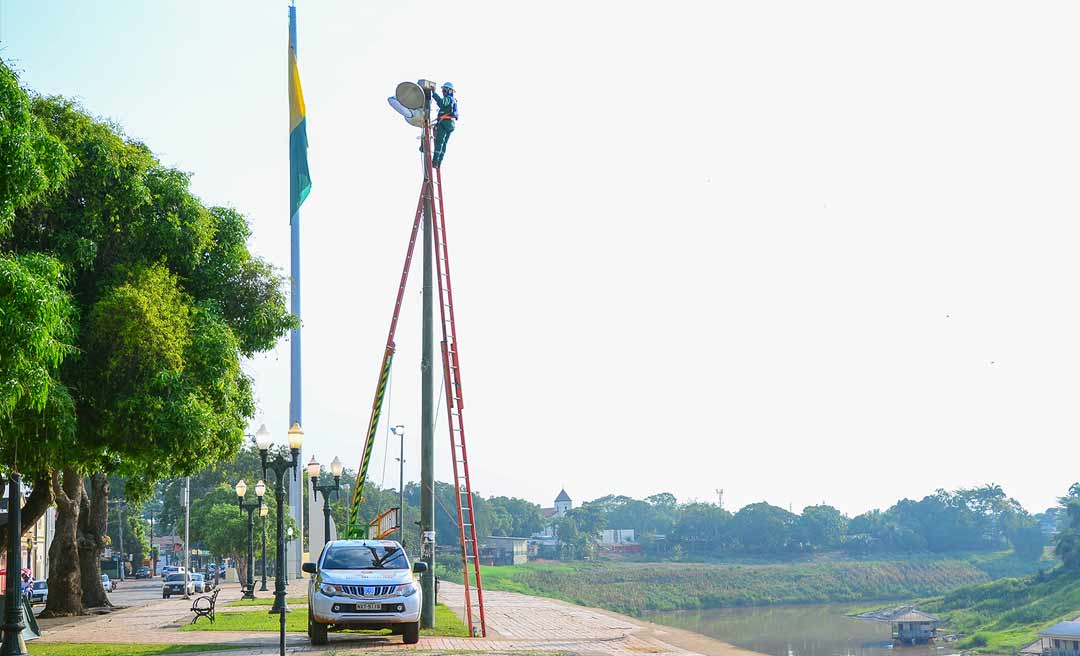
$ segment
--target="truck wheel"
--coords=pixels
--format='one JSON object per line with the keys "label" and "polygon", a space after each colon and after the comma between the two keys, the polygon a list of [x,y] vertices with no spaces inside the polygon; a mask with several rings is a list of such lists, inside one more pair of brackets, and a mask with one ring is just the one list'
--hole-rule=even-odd
{"label": "truck wheel", "polygon": [[404,624],[402,633],[404,644],[417,644],[419,640],[419,622]]}
{"label": "truck wheel", "polygon": [[314,619],[310,609],[309,608],[308,629],[308,634],[310,643],[315,646],[327,645],[328,641],[328,637],[327,633],[328,629],[327,625],[318,623]]}

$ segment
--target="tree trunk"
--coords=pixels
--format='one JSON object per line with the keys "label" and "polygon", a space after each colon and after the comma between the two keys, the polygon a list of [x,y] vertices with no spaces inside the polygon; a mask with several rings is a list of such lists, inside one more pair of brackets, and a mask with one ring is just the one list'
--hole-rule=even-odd
{"label": "tree trunk", "polygon": [[107,532],[109,486],[107,476],[103,473],[96,473],[90,478],[92,495],[88,496],[84,488],[78,526],[78,541],[83,605],[87,608],[108,607],[112,606],[102,585],[101,559],[106,543],[105,537]]}
{"label": "tree trunk", "polygon": [[59,471],[52,474],[52,486],[57,508],[54,539],[48,553],[50,565],[48,581],[49,593],[45,609],[40,617],[59,617],[84,614],[77,537],[77,531],[80,509],[79,505],[85,493],[81,476],[69,469],[64,471],[62,485]]}
{"label": "tree trunk", "polygon": [[[45,476],[33,482],[31,493],[21,511],[21,535],[27,533],[45,513],[53,503],[53,495],[49,477]],[[0,529],[0,544],[4,545],[8,544],[8,525],[4,524]],[[29,567],[28,563],[23,565]]]}

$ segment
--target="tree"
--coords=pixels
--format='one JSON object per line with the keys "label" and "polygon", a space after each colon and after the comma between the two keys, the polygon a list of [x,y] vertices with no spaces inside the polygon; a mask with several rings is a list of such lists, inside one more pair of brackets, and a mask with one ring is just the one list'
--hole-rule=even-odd
{"label": "tree", "polygon": [[[239,509],[234,488],[225,483],[201,498],[193,499],[191,511],[192,543],[201,543],[215,555],[233,558],[240,564],[239,571],[242,581],[246,580],[247,572],[246,556],[248,543],[247,522],[247,512]],[[268,490],[264,502],[269,508],[266,520],[268,527],[276,527],[277,515],[272,490]],[[259,514],[254,512],[255,555],[258,560],[261,547]],[[276,562],[276,540],[267,539],[267,563]],[[296,527],[291,516],[286,512],[284,519],[285,529]],[[247,502],[251,503],[256,500],[249,493]]]}
{"label": "tree", "polygon": [[678,508],[678,518],[673,528],[673,538],[685,551],[701,553],[718,551],[724,547],[724,539],[732,519],[732,515],[715,504],[702,502],[690,502]]}
{"label": "tree", "polygon": [[[282,278],[246,248],[249,231],[241,214],[229,209],[204,207],[188,190],[188,175],[161,165],[146,146],[124,136],[116,126],[94,119],[74,103],[60,98],[35,98],[30,104],[35,121],[70,154],[73,165],[63,184],[46,189],[32,202],[15,207],[11,231],[2,246],[20,252],[49,252],[59,260],[67,277],[65,290],[75,301],[80,321],[75,345],[83,355],[59,368],[58,385],[71,402],[58,393],[54,407],[74,428],[65,450],[51,450],[59,518],[46,615],[80,613],[82,604],[107,604],[97,571],[105,541],[109,473],[125,477],[128,500],[148,497],[157,479],[194,473],[207,464],[231,457],[239,447],[247,419],[254,411],[250,382],[239,366],[240,358],[270,347],[295,321],[285,306]],[[80,572],[82,591],[71,585],[73,568]],[[90,490],[81,482],[90,475]],[[76,526],[74,539],[66,527]]]}
{"label": "tree", "polygon": [[783,509],[764,502],[746,505],[736,513],[731,522],[730,534],[745,550],[753,552],[779,552],[787,548],[793,535],[793,530],[797,520],[797,516]]}
{"label": "tree", "polygon": [[828,505],[806,506],[799,518],[797,532],[800,540],[815,548],[831,549],[839,546],[843,541],[848,529],[848,521],[838,509]]}

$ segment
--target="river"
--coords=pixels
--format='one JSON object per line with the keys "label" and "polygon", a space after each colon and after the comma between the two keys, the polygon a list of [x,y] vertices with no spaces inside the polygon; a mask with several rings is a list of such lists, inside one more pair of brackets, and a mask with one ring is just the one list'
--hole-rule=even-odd
{"label": "river", "polygon": [[893,648],[888,624],[849,618],[847,614],[875,606],[873,601],[857,604],[822,604],[790,605],[655,612],[645,614],[642,619],[703,634],[746,649],[773,656],[949,656],[958,652],[949,644]]}

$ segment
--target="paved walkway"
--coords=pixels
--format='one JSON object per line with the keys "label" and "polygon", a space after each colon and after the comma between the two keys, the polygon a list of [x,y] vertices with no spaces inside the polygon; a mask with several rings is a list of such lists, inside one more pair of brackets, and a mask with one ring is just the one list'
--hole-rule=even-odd
{"label": "paved walkway", "polygon": [[[547,599],[514,593],[488,591],[485,597],[489,635],[487,639],[423,637],[417,646],[405,646],[397,636],[363,636],[331,633],[329,646],[312,647],[304,633],[288,633],[286,643],[288,653],[321,653],[352,654],[373,649],[430,652],[481,652],[487,654],[536,652],[584,655],[653,654],[663,656],[690,656],[697,653],[712,656],[747,656],[753,654],[698,635],[639,622],[614,614]],[[277,653],[277,634],[261,632],[179,631],[180,627],[190,621],[189,604],[175,600],[158,600],[143,606],[122,610],[103,617],[91,618],[45,631],[43,642],[129,642],[187,644],[231,644],[242,648],[227,652],[231,656]],[[463,588],[448,582],[441,582],[440,600],[460,614],[463,606]],[[218,602],[222,604],[240,598],[239,588],[235,584],[223,587]],[[289,596],[304,595],[305,581],[290,583]]]}

